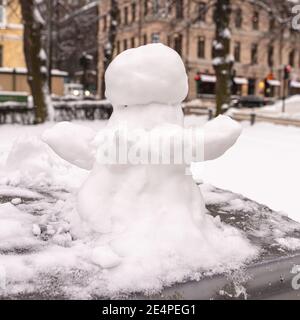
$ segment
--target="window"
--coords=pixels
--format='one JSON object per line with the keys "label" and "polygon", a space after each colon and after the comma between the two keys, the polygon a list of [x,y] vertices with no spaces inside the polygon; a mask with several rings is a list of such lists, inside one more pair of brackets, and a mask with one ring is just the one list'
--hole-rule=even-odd
{"label": "window", "polygon": [[5,4],[4,0],[0,0],[0,23],[4,23],[5,21]]}
{"label": "window", "polygon": [[124,39],[123,42],[123,50],[127,50],[127,39]]}
{"label": "window", "polygon": [[269,20],[269,31],[273,31],[273,30],[275,27],[275,19],[272,15]]}
{"label": "window", "polygon": [[258,45],[256,44],[252,44],[251,49],[251,63],[252,65],[257,64],[258,60]]}
{"label": "window", "polygon": [[148,42],[147,38],[147,34],[144,34],[143,39],[143,43],[145,46]]}
{"label": "window", "polygon": [[135,22],[136,18],[136,4],[134,3],[133,2],[131,6],[131,10],[132,14],[131,12],[132,16],[132,22]]}
{"label": "window", "polygon": [[159,2],[158,0],[154,0],[153,2],[152,0],[152,11],[154,15],[157,15],[159,12]]}
{"label": "window", "polygon": [[294,67],[295,63],[295,51],[294,49],[290,52],[289,57],[289,65],[293,67]]}
{"label": "window", "polygon": [[125,7],[124,10],[124,24],[127,25],[128,25],[128,7]]}
{"label": "window", "polygon": [[3,47],[4,46],[0,45],[0,67],[3,67]]}
{"label": "window", "polygon": [[117,41],[116,45],[117,53],[118,54],[119,54],[121,50],[120,49],[120,41]]}
{"label": "window", "polygon": [[206,3],[202,2],[200,2],[198,6],[198,18],[200,22],[205,22],[206,18]]}
{"label": "window", "polygon": [[239,29],[242,27],[243,17],[243,13],[241,8],[237,8],[235,12],[235,27]]}
{"label": "window", "polygon": [[106,31],[107,27],[107,16],[104,16],[103,19],[103,31]]}
{"label": "window", "polygon": [[254,11],[252,19],[252,25],[254,30],[259,30],[259,13],[258,11]]}
{"label": "window", "polygon": [[144,0],[144,16],[147,16],[148,14],[148,0]]}
{"label": "window", "polygon": [[274,64],[274,48],[273,46],[269,46],[268,49],[268,64],[271,68]]}
{"label": "window", "polygon": [[135,39],[133,36],[131,39],[131,48],[134,48],[135,46]]}
{"label": "window", "polygon": [[255,95],[256,91],[256,80],[255,78],[251,78],[249,79],[248,80],[248,95]]}
{"label": "window", "polygon": [[205,57],[205,38],[203,37],[199,37],[198,40],[197,50],[197,54],[198,58],[204,59]]}
{"label": "window", "polygon": [[183,0],[176,0],[176,18],[178,19],[182,19],[184,15],[183,14]]}
{"label": "window", "polygon": [[239,42],[235,42],[234,47],[234,57],[236,62],[240,62],[241,50],[241,43]]}
{"label": "window", "polygon": [[177,35],[174,40],[174,46],[175,52],[176,50],[179,55],[181,55],[182,51],[182,35]]}
{"label": "window", "polygon": [[216,57],[216,53],[215,46],[217,42],[215,41],[217,40],[213,40],[212,42],[211,53],[211,58],[214,59]]}
{"label": "window", "polygon": [[151,37],[152,43],[159,43],[160,41],[160,37],[159,33],[153,33]]}

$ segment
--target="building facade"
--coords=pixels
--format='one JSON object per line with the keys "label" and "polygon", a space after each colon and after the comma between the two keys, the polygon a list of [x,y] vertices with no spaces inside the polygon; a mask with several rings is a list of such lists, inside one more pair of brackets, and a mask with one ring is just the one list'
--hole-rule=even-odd
{"label": "building facade", "polygon": [[[1,97],[11,96],[11,93],[14,93],[13,96],[20,95],[30,95],[30,89],[27,80],[27,72],[23,48],[23,28],[20,4],[18,0],[0,0],[0,93]],[[68,73],[57,70],[52,70],[52,83],[53,93],[59,95],[64,95],[64,80]]]}
{"label": "building facade", "polygon": [[[185,64],[189,79],[190,90],[189,95],[190,100],[201,95],[213,95],[216,80],[212,63],[213,59],[213,46],[215,37],[214,10],[209,4],[210,0],[197,1],[191,0],[163,1],[135,0],[120,0],[118,4],[119,14],[118,29],[114,52],[115,55],[126,49],[154,42],[161,42],[175,49],[181,56]],[[237,0],[233,2],[231,20],[231,54],[235,58],[233,86],[234,94],[241,95],[263,95],[271,97],[276,97],[283,94],[283,70],[285,65],[291,65],[292,69],[289,84],[289,90],[290,94],[300,92],[300,49],[299,32],[286,28],[282,31],[276,28],[276,21],[269,13],[248,2]],[[107,34],[109,30],[110,17],[109,13],[111,0],[101,0],[100,4],[99,37],[99,62],[103,57],[103,49],[107,42]],[[99,63],[99,81],[101,81],[103,72],[103,64]]]}
{"label": "building facade", "polygon": [[8,0],[10,1],[1,0],[0,3],[0,67],[17,68],[25,68],[25,61],[23,53],[23,26],[21,22],[21,12],[18,0]]}

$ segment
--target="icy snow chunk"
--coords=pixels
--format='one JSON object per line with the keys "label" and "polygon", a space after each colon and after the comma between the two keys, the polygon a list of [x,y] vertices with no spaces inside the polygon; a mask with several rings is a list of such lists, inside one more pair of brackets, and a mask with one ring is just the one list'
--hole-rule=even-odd
{"label": "icy snow chunk", "polygon": [[26,225],[30,220],[31,218],[10,203],[5,203],[0,205],[0,240],[2,241],[8,238],[12,238],[26,236],[30,234],[29,230]]}
{"label": "icy snow chunk", "polygon": [[288,250],[295,251],[300,249],[300,239],[296,238],[288,237],[284,238],[278,238],[276,241],[284,248]]}
{"label": "icy snow chunk", "polygon": [[19,138],[15,141],[9,154],[7,159],[6,166],[7,169],[12,172],[19,172],[19,179],[24,180],[30,180],[41,181],[48,177],[52,175],[52,169],[53,162],[47,150],[47,146],[40,141],[36,136],[27,136]]}
{"label": "icy snow chunk", "polygon": [[149,45],[127,50],[118,55],[109,66],[105,74],[106,88],[106,96],[114,106],[119,105],[144,105],[152,103],[177,104],[183,101],[187,94],[188,90],[188,81],[184,65],[178,53],[172,49],[162,44],[149,44]]}
{"label": "icy snow chunk", "polygon": [[97,247],[93,249],[91,258],[92,262],[100,266],[105,269],[109,269],[113,268],[117,266],[121,263],[121,258],[112,251],[109,247],[104,246],[102,247]]}
{"label": "icy snow chunk", "polygon": [[36,236],[40,236],[41,234],[41,229],[39,225],[35,224],[33,224],[32,229],[32,233]]}
{"label": "icy snow chunk", "polygon": [[22,203],[22,200],[19,198],[15,198],[11,200],[11,203],[14,205],[18,205]]}

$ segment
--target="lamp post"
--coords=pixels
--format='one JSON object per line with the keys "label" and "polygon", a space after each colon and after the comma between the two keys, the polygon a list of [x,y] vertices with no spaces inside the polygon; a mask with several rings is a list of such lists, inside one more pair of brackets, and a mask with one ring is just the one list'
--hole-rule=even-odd
{"label": "lamp post", "polygon": [[286,93],[288,80],[290,79],[291,69],[292,69],[290,65],[286,65],[284,68],[283,77],[283,91],[282,108],[282,113],[285,113],[286,101]]}

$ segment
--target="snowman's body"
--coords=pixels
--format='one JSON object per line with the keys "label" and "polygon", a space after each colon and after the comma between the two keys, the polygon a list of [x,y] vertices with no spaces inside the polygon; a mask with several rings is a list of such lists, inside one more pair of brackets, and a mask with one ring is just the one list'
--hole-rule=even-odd
{"label": "snowman's body", "polygon": [[[127,228],[132,222],[142,218],[154,218],[167,216],[171,211],[173,219],[194,219],[194,223],[202,217],[204,206],[201,193],[190,175],[185,174],[186,164],[139,164],[118,164],[106,165],[95,163],[89,177],[79,192],[78,197],[78,210],[83,219],[96,231],[108,234],[115,227]],[[125,123],[128,130],[142,129],[149,131],[165,123],[183,127],[183,114],[181,106],[154,104],[145,106],[135,106],[119,107],[115,109],[108,123],[107,128],[116,128]]]}
{"label": "snowman's body", "polygon": [[[97,134],[89,129],[68,123],[61,123],[44,133],[44,139],[61,157],[74,164],[92,171],[78,193],[78,213],[89,228],[101,235],[102,243],[106,248],[108,243],[118,257],[130,257],[135,261],[146,262],[146,256],[157,256],[158,251],[161,258],[171,255],[175,259],[196,268],[204,253],[220,246],[212,257],[222,257],[228,250],[228,240],[218,244],[222,235],[205,214],[204,202],[200,190],[195,183],[191,175],[186,175],[186,164],[130,164],[104,164],[96,160],[96,153],[102,145],[97,145]],[[113,105],[114,111],[105,130],[112,131],[125,123],[128,130],[142,129],[146,131],[151,131],[165,125],[183,128],[183,115],[181,103],[187,94],[188,84],[184,66],[179,55],[171,49],[160,44],[154,44],[125,51],[114,60],[106,72],[106,95]],[[241,131],[240,126],[227,117],[220,117],[204,125],[203,160],[211,160],[220,156],[235,143]],[[119,260],[113,254],[111,267]],[[100,265],[105,260],[100,257]],[[222,249],[223,244],[227,249]]]}

